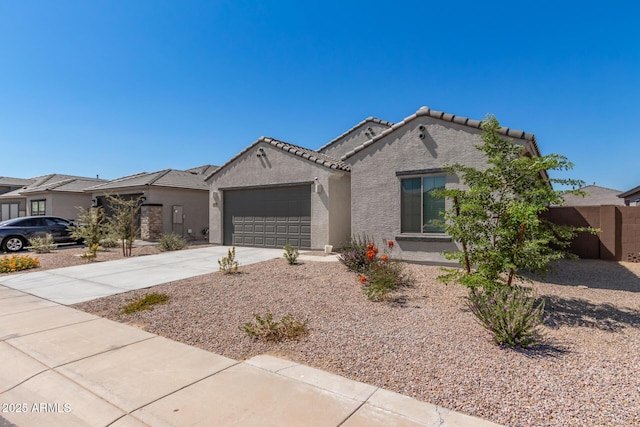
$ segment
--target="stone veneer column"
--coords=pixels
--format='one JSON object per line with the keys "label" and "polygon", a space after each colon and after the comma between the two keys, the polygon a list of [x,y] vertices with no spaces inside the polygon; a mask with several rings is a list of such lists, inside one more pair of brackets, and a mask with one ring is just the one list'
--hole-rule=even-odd
{"label": "stone veneer column", "polygon": [[141,223],[140,227],[141,237],[142,240],[153,241],[157,240],[163,232],[162,209],[162,204],[147,204],[141,206]]}

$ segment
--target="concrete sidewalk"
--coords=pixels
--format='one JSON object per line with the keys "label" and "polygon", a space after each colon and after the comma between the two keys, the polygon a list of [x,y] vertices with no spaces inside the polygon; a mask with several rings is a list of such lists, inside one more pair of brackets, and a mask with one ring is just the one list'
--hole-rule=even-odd
{"label": "concrete sidewalk", "polygon": [[183,426],[187,425],[244,426],[447,426],[488,427],[496,424],[448,410],[382,389],[272,356],[260,356],[241,362],[163,338],[130,326],[111,321],[0,285],[0,402],[3,410],[0,414],[0,425],[37,426]]}
{"label": "concrete sidewalk", "polygon": [[[157,255],[139,256],[118,260],[92,263],[76,266],[49,270],[30,272],[0,277],[0,284],[38,296],[62,304],[69,305],[121,293],[218,271],[219,267],[217,260],[227,256],[228,247],[222,246],[209,247],[162,253]],[[283,250],[277,249],[237,247],[236,256],[242,266],[284,256]]]}

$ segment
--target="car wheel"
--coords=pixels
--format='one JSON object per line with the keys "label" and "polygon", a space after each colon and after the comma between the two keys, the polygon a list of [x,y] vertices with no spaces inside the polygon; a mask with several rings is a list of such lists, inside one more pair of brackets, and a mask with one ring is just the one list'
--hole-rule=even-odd
{"label": "car wheel", "polygon": [[22,250],[26,245],[25,241],[22,237],[18,236],[9,236],[3,241],[2,245],[2,249],[7,252],[16,252]]}

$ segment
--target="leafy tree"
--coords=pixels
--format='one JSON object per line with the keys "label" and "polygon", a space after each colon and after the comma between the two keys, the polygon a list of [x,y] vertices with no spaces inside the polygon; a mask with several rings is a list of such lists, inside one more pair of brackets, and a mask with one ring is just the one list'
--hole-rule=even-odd
{"label": "leafy tree", "polygon": [[131,256],[132,252],[133,242],[139,231],[136,222],[136,217],[143,201],[142,197],[127,199],[120,196],[113,196],[107,195],[106,199],[109,205],[109,211],[108,222],[111,235],[122,241],[122,252],[125,257]]}
{"label": "leafy tree", "polygon": [[488,291],[502,285],[512,286],[514,278],[525,278],[519,273],[524,270],[532,271],[544,277],[552,261],[573,256],[566,251],[573,237],[580,231],[595,231],[591,229],[557,225],[543,219],[539,216],[551,205],[559,205],[563,203],[562,195],[566,193],[581,194],[578,190],[559,191],[553,189],[552,184],[576,187],[582,184],[578,180],[549,178],[547,171],[562,171],[571,169],[573,165],[563,156],[555,154],[534,158],[526,154],[524,147],[501,138],[499,121],[493,116],[487,116],[482,124],[482,144],[475,147],[486,155],[488,165],[487,169],[478,169],[455,163],[449,171],[458,175],[465,188],[456,188],[433,190],[436,196],[449,198],[453,203],[453,208],[444,213],[446,231],[455,240],[461,243],[462,250],[444,254],[449,259],[455,260],[465,267],[461,270],[450,270],[439,279],[446,282],[456,281],[471,288],[481,287]]}

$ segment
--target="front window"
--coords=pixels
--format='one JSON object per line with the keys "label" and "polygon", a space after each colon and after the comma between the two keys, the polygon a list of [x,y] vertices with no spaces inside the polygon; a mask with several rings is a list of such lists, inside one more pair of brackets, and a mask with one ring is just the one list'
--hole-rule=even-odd
{"label": "front window", "polygon": [[35,216],[36,215],[45,215],[46,213],[46,200],[35,200],[31,201],[31,215]]}
{"label": "front window", "polygon": [[445,175],[433,175],[421,177],[401,179],[401,232],[406,233],[444,233],[444,227],[442,221],[442,213],[445,209],[445,202],[444,198],[435,197],[431,194],[431,190],[436,189],[443,189],[445,186]]}

